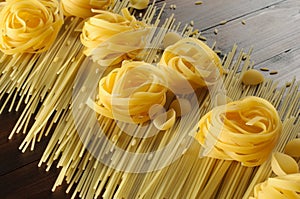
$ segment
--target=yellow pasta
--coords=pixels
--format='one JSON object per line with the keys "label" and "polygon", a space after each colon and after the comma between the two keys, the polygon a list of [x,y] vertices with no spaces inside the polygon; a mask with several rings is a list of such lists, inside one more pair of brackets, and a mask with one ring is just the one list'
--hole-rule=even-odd
{"label": "yellow pasta", "polygon": [[161,70],[150,64],[143,62],[134,62],[124,61],[121,68],[117,68],[112,71],[106,76],[101,79],[99,83],[99,99],[94,103],[89,102],[89,106],[93,108],[98,113],[104,116],[120,121],[131,123],[142,123],[147,121],[150,119],[149,115],[149,111],[152,106],[160,105],[164,105],[166,101],[166,81]]}
{"label": "yellow pasta", "polygon": [[0,1],[0,13],[2,9],[5,5],[5,2]]}
{"label": "yellow pasta", "polygon": [[175,113],[176,111],[176,116],[179,117],[183,116],[187,114],[192,110],[192,106],[189,100],[183,98],[179,98],[174,100],[173,100],[170,105],[169,109],[174,109]]}
{"label": "yellow pasta", "polygon": [[[47,171],[52,167],[62,167],[61,172],[55,183],[54,188],[63,182],[64,176],[69,185],[67,192],[73,192],[72,198],[77,197],[77,191],[81,197],[92,198],[102,197],[107,198],[132,198],[140,196],[144,198],[205,198],[234,198],[240,198],[252,179],[258,175],[265,176],[254,168],[245,168],[240,165],[226,161],[213,160],[209,158],[198,159],[197,154],[199,147],[196,143],[183,152],[182,158],[162,170],[145,174],[134,174],[121,172],[110,168],[98,162],[84,147],[79,135],[72,116],[72,102],[70,97],[74,79],[74,73],[80,66],[84,58],[81,54],[81,45],[75,42],[77,38],[77,33],[68,35],[64,40],[69,42],[61,42],[62,49],[58,50],[58,54],[65,49],[72,49],[70,59],[66,59],[64,66],[60,66],[63,59],[67,54],[53,59],[59,70],[52,70],[54,77],[59,77],[50,90],[44,89],[50,93],[43,98],[36,97],[32,106],[23,112],[25,116],[20,118],[21,123],[29,121],[32,116],[31,112],[39,112],[33,128],[29,125],[30,130],[25,143],[34,143],[48,133],[54,123],[58,122],[52,137],[40,163],[47,162]],[[281,115],[287,115],[282,118],[294,117],[297,112],[293,111],[297,105],[291,105],[296,95],[296,91],[290,91],[287,99],[278,91],[273,90],[277,85],[271,81],[266,82],[259,92],[252,92],[251,89],[242,90],[237,80],[235,72],[240,66],[247,68],[250,64],[246,62],[241,64],[241,59],[234,63],[235,53],[230,53],[226,59],[227,67],[233,69],[226,78],[229,95],[234,98],[241,95],[251,94],[260,95],[269,99],[274,99],[278,102],[282,101],[280,107],[288,107],[281,109]],[[128,146],[137,149],[137,152],[142,152],[158,145],[162,146],[174,137],[167,135],[159,138],[158,142],[148,144],[127,136],[125,140],[118,137],[120,130],[110,121],[105,119],[100,121],[111,140],[119,145],[122,143],[124,150]],[[89,105],[101,113],[107,114],[112,119],[124,117],[121,115],[114,115],[115,111],[103,106],[101,100],[89,101]],[[164,103],[155,104],[149,108],[153,108],[153,120],[162,112]],[[112,90],[117,90],[118,81],[112,77],[105,80],[109,88],[113,82]],[[154,11],[148,11],[144,19],[150,21],[156,12],[156,6],[152,6]],[[285,126],[286,134],[292,134],[293,129],[300,129],[292,126],[292,122]],[[86,129],[92,126],[89,118],[81,114],[82,122],[87,124]],[[121,101],[111,91],[111,104]],[[41,100],[45,101],[44,106],[33,105]],[[220,105],[225,103],[222,98],[218,99],[216,104]],[[175,24],[164,27],[172,30],[176,29]],[[103,144],[96,139],[90,140],[96,145]],[[173,24],[174,20],[171,16],[166,24]],[[45,63],[50,63],[49,59],[44,58],[39,61]],[[149,160],[158,158],[151,153],[148,158]],[[122,106],[124,115],[128,112],[126,106]],[[208,105],[202,108],[201,114],[207,111]],[[149,77],[154,71],[144,71]],[[174,130],[176,132],[180,131],[176,123]],[[27,144],[20,147],[25,151],[28,146]],[[144,100],[153,99],[149,94]],[[179,145],[186,146],[186,139]],[[194,127],[187,124],[186,128],[190,129]],[[161,72],[155,71],[155,75],[159,76]],[[21,125],[16,124],[16,129],[20,129]],[[162,41],[161,37],[153,41]],[[130,85],[139,89],[139,85]],[[26,123],[24,133],[28,131]],[[168,125],[156,125],[161,128]],[[114,150],[113,156],[119,156]],[[114,72],[121,74],[120,69]],[[107,98],[104,91],[103,99]],[[70,47],[74,42],[76,47]],[[199,98],[204,100],[206,95]],[[138,194],[145,193],[145,197]],[[282,140],[287,140],[283,135]],[[54,116],[50,116],[54,110]],[[152,119],[149,110],[148,115]],[[172,111],[170,115],[174,118]],[[37,92],[36,96],[41,95]],[[172,122],[174,120],[166,120]]]}
{"label": "yellow pasta", "polygon": [[63,23],[63,15],[59,8],[59,4],[57,0],[8,0],[0,13],[0,24],[1,28],[0,37],[0,50],[6,54],[27,53],[39,53],[48,50],[56,38],[59,31]]}
{"label": "yellow pasta", "polygon": [[[223,73],[222,66],[220,59],[217,54],[204,43],[198,39],[192,38],[184,38],[175,43],[175,44],[168,47],[165,50],[160,61],[161,65],[169,67],[176,71],[184,77],[183,81],[188,80],[192,87],[195,88],[204,87],[213,85],[220,79],[220,75]],[[181,87],[183,84],[176,79],[172,80],[174,87]],[[185,88],[180,89],[184,92]]]}
{"label": "yellow pasta", "polygon": [[283,176],[288,174],[297,173],[299,172],[299,167],[297,162],[290,156],[279,152],[275,152],[272,156],[271,165],[273,172],[278,176]]}
{"label": "yellow pasta", "polygon": [[136,9],[140,9],[139,10],[147,8],[148,4],[149,4],[149,0],[130,0],[130,7],[132,7]]}
{"label": "yellow pasta", "polygon": [[250,199],[288,199],[286,198],[295,199],[299,199],[300,197],[300,174],[298,173],[296,174],[291,174],[283,176],[272,178],[270,178],[264,182],[259,184],[255,186],[254,193],[254,197],[250,197]]}
{"label": "yellow pasta", "polygon": [[93,16],[94,14],[92,11],[92,9],[97,9],[106,10],[109,6],[113,4],[114,0],[61,0],[61,6],[63,10],[65,16],[77,16],[83,18],[85,18]]}
{"label": "yellow pasta", "polygon": [[262,164],[268,157],[276,144],[282,129],[282,123],[276,110],[271,103],[264,99],[252,96],[248,96],[241,100],[228,103],[229,104],[216,107],[200,119],[199,128],[196,135],[196,139],[199,141],[203,148],[203,155],[206,156],[220,159],[231,160],[235,160],[240,162],[245,166],[256,166]]}
{"label": "yellow pasta", "polygon": [[294,140],[289,141],[285,147],[285,148],[284,152],[289,155],[293,157],[300,157],[300,139],[298,138],[296,139],[292,139]]}
{"label": "yellow pasta", "polygon": [[174,109],[173,109],[168,110],[168,111],[161,114],[154,118],[153,123],[156,128],[160,130],[167,130],[169,129],[175,124],[176,120],[176,113]]}
{"label": "yellow pasta", "polygon": [[[122,11],[123,16],[106,11],[98,11],[99,13],[88,20],[84,25],[81,36],[81,42],[86,48],[84,52],[87,56],[93,55],[91,56],[98,57],[109,58],[112,56],[120,55],[118,62],[125,59],[125,57],[132,58],[137,54],[135,50],[131,51],[129,50],[134,49],[138,49],[142,48],[141,41],[141,37],[145,35],[145,32],[141,31],[141,32],[134,30],[144,29],[147,25],[143,22],[137,21],[129,12],[125,7]],[[102,48],[98,45],[105,43],[103,42],[107,42]],[[118,37],[118,33],[123,33],[122,36]],[[134,46],[131,48],[129,47]],[[96,50],[94,49],[99,48]]]}

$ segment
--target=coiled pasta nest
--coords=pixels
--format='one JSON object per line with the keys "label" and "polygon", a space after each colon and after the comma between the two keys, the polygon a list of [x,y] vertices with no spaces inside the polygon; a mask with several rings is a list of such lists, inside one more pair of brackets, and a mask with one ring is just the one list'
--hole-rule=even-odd
{"label": "coiled pasta nest", "polygon": [[204,150],[203,155],[206,156],[220,159],[231,160],[235,160],[240,162],[245,166],[256,166],[262,164],[269,156],[277,142],[282,128],[282,123],[276,110],[270,102],[261,98],[252,96],[249,96],[239,101],[231,102],[225,105],[216,107],[200,119],[199,128],[196,135],[196,139],[200,142]]}
{"label": "coiled pasta nest", "polygon": [[288,198],[299,199],[300,197],[300,173],[295,173],[297,174],[291,174],[267,179],[266,181],[255,186],[254,193],[254,197],[250,197],[250,199],[254,199],[279,198]]}
{"label": "coiled pasta nest", "polygon": [[92,11],[92,9],[97,9],[106,10],[109,6],[113,4],[114,0],[61,0],[61,6],[65,16],[77,16],[83,18],[85,18],[93,16],[94,14]]}
{"label": "coiled pasta nest", "polygon": [[[223,73],[222,65],[220,59],[216,53],[204,43],[197,39],[193,38],[185,38],[180,40],[173,45],[166,48],[159,63],[162,65],[173,69],[174,71],[182,76],[183,81],[188,81],[193,88],[195,88],[211,86],[217,83]],[[172,87],[181,87],[182,85],[181,81],[178,81],[178,78],[169,80],[171,84],[176,84]],[[182,87],[182,93],[186,88]]]}
{"label": "coiled pasta nest", "polygon": [[100,65],[113,65],[119,63],[123,60],[132,59],[137,55],[140,50],[144,48],[144,42],[143,38],[145,38],[147,34],[148,29],[144,29],[148,26],[144,22],[138,21],[132,16],[130,14],[126,8],[121,11],[124,16],[105,11],[98,11],[100,13],[90,18],[84,25],[81,36],[81,42],[86,48],[84,52],[86,56],[92,56],[94,61],[98,61]]}
{"label": "coiled pasta nest", "polygon": [[0,13],[0,24],[1,28],[0,37],[0,50],[6,54],[27,53],[39,53],[48,50],[56,38],[63,23],[63,15],[59,8],[59,4],[57,0],[7,0]]}
{"label": "coiled pasta nest", "polygon": [[145,62],[133,61],[124,61],[121,67],[113,70],[106,76],[100,80],[99,85],[98,99],[96,102],[97,105],[95,109],[96,112],[107,117],[120,121],[131,123],[142,123],[147,121],[150,119],[149,112],[150,108],[154,105],[159,105],[164,106],[166,101],[167,83],[161,70],[154,66]]}

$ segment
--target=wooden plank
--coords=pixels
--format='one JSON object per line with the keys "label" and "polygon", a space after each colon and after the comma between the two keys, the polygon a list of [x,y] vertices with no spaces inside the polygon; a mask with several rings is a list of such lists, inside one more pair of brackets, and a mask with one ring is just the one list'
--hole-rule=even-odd
{"label": "wooden plank", "polygon": [[[254,47],[253,55],[252,56],[255,62],[259,63],[263,61],[290,49],[294,49],[300,47],[300,12],[299,14],[300,6],[300,1],[294,0],[290,0],[267,9],[260,11],[233,21],[228,23],[225,25],[217,27],[219,31],[217,35],[213,34],[213,30],[205,32],[204,34],[208,39],[212,41],[216,40],[219,48],[224,51],[229,51],[234,43],[236,43],[242,48],[248,48],[252,46]],[[246,24],[244,25],[240,22],[244,20]]]}
{"label": "wooden plank", "polygon": [[48,198],[46,199],[57,198],[67,198],[71,197],[65,193],[66,185],[57,188],[57,191],[53,193],[51,191],[52,186],[58,174],[59,169],[54,169],[50,172],[45,172],[45,167],[39,168],[37,167],[38,161],[35,161],[21,168],[0,177],[0,194],[1,198],[10,199],[26,198],[35,199]]}
{"label": "wooden plank", "polygon": [[[252,59],[255,63],[255,68],[263,67],[267,67],[273,70],[278,70],[278,75],[270,76],[267,72],[265,76],[282,81],[281,85],[283,85],[285,81],[289,81],[294,75],[299,81],[300,77],[300,73],[299,69],[300,65],[299,49],[300,45],[300,1],[294,0],[289,0],[274,6],[240,18],[240,19],[232,21],[224,25],[218,26],[218,35],[214,34],[213,30],[208,30],[203,34],[210,42],[217,41],[217,48],[226,53],[230,50],[233,44],[237,43],[240,48],[248,49],[253,47]],[[242,20],[245,20],[245,25],[241,24]]]}
{"label": "wooden plank", "polygon": [[[208,0],[204,0],[202,5],[195,5],[196,0],[189,0],[185,1],[179,0],[170,0],[157,3],[160,5],[165,2],[167,3],[166,9],[162,17],[167,17],[174,13],[177,20],[183,23],[188,23],[192,20],[194,21],[195,27],[201,30],[205,30],[213,27],[218,25],[221,21],[225,20],[229,21],[234,20],[250,13],[254,13],[260,10],[265,9],[271,6],[286,1],[284,0],[251,0],[253,1],[245,0],[220,0],[216,1]],[[170,5],[174,5],[172,4],[176,5],[176,10],[170,9]]]}
{"label": "wooden plank", "polygon": [[13,112],[9,113],[5,112],[0,115],[0,164],[0,176],[15,170],[16,169],[31,163],[31,162],[39,160],[50,138],[51,137],[44,137],[41,142],[36,145],[34,153],[29,150],[23,153],[18,149],[20,145],[24,138],[24,135],[22,134],[15,135],[11,140],[8,140],[8,137],[14,126],[20,116],[21,112]]}
{"label": "wooden plank", "polygon": [[283,86],[287,82],[293,81],[292,80],[294,76],[299,82],[300,78],[300,48],[297,49],[293,49],[287,52],[284,52],[278,55],[274,56],[267,60],[260,63],[257,63],[256,68],[266,67],[269,68],[274,71],[278,71],[278,74],[274,75],[270,75],[270,73],[268,72],[263,72],[264,75],[269,78],[279,81],[279,86]]}

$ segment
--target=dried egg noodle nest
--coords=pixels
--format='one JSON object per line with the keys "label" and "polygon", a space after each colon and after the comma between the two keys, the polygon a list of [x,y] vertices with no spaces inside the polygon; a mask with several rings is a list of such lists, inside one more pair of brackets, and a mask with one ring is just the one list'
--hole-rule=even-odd
{"label": "dried egg noodle nest", "polygon": [[300,174],[298,173],[296,174],[291,174],[283,176],[272,178],[270,178],[264,182],[259,184],[255,186],[254,191],[254,197],[250,197],[250,199],[266,199],[270,198],[275,199],[284,199],[291,198],[295,199],[300,198]]}
{"label": "dried egg noodle nest", "polygon": [[[84,23],[84,26],[82,30],[81,39],[82,44],[86,47],[84,54],[88,56],[92,55],[93,56],[100,56],[102,57],[106,55],[108,56],[110,51],[105,52],[105,50],[97,51],[93,51],[94,49],[99,48],[100,44],[101,44],[111,38],[111,37],[120,33],[128,32],[132,31],[132,35],[128,34],[128,38],[122,38],[123,44],[124,45],[118,44],[119,46],[114,49],[119,49],[123,54],[128,51],[126,48],[127,44],[124,43],[124,41],[131,41],[136,40],[136,35],[134,34],[134,30],[142,29],[147,26],[144,22],[138,21],[133,17],[125,7],[122,11],[122,16],[118,14],[113,13],[106,11],[96,11],[100,13],[88,19],[88,21]],[[132,52],[125,55],[132,57],[137,53]]]}
{"label": "dried egg noodle nest", "polygon": [[[204,43],[197,39],[193,38],[184,38],[175,43],[175,44],[168,47],[165,50],[160,61],[161,65],[169,67],[173,69],[183,76],[184,80],[188,80],[193,88],[205,87],[214,85],[220,78],[223,72],[221,63],[220,59],[216,53]],[[179,88],[181,84],[177,79],[170,80],[170,82],[174,82]],[[186,88],[182,87],[180,90],[184,91]]]}
{"label": "dried egg noodle nest", "polygon": [[83,18],[85,18],[93,16],[94,14],[92,11],[92,9],[97,9],[106,10],[109,6],[113,4],[114,1],[112,0],[61,0],[61,5],[64,15],[69,16],[77,16]]}
{"label": "dried egg noodle nest", "polygon": [[99,83],[99,98],[96,103],[89,106],[94,108],[95,112],[107,117],[121,121],[131,123],[142,123],[147,121],[150,119],[148,113],[151,106],[158,104],[163,106],[166,101],[166,81],[161,70],[150,64],[143,62],[133,62],[123,61],[121,68],[117,68],[112,71],[106,76],[101,79]]}
{"label": "dried egg noodle nest", "polygon": [[63,16],[59,9],[59,3],[55,0],[8,0],[0,13],[0,24],[1,28],[0,37],[0,50],[6,54],[27,53],[39,53],[48,50],[56,38],[59,31],[63,23]]}
{"label": "dried egg noodle nest", "polygon": [[133,30],[124,32],[114,35],[106,41],[105,41],[91,51],[91,56],[92,60],[102,66],[107,66],[120,65],[123,60],[138,60],[146,54],[142,50],[148,47],[146,47],[150,39],[151,28],[142,28],[144,29]]}
{"label": "dried egg noodle nest", "polygon": [[282,127],[282,123],[275,108],[267,100],[257,97],[249,96],[239,101],[231,102],[226,105],[216,107],[201,118],[199,125],[199,129],[196,135],[196,138],[204,148],[204,156],[212,157],[217,159],[234,160],[241,162],[245,166],[257,166],[263,163],[269,156],[279,137]]}

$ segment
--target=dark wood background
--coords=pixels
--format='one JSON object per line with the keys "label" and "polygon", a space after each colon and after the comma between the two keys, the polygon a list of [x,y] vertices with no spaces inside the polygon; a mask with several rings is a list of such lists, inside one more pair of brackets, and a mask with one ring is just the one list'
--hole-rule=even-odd
{"label": "dark wood background", "polygon": [[[223,52],[229,52],[234,43],[237,43],[240,49],[245,49],[254,48],[252,59],[255,63],[255,68],[267,67],[278,72],[276,75],[270,75],[269,72],[264,72],[264,76],[279,80],[281,85],[295,77],[300,80],[300,0],[203,0],[203,5],[195,5],[196,1],[186,0],[170,0],[166,1],[157,1],[157,5],[161,5],[165,2],[168,4],[162,17],[166,17],[174,13],[177,20],[187,24],[193,19],[195,28],[199,28],[210,44],[214,41],[217,41],[217,48]],[[49,138],[43,139],[42,143],[38,143],[34,152],[27,151],[23,154],[17,149],[25,135],[15,135],[12,140],[7,140],[8,136],[20,114],[15,112],[9,113],[6,110],[0,117],[0,198],[15,198],[19,199],[28,198],[32,199],[47,198],[59,199],[62,198],[70,198],[70,195],[65,194],[66,185],[57,188],[56,192],[52,193],[51,189],[58,174],[59,169],[52,168],[49,172],[46,172],[44,166],[38,169],[37,165]],[[173,4],[177,6],[175,10],[168,8]],[[220,22],[226,20],[227,24],[221,25]],[[215,29],[218,29],[218,34],[213,33]],[[246,24],[241,24],[243,20]]]}

